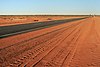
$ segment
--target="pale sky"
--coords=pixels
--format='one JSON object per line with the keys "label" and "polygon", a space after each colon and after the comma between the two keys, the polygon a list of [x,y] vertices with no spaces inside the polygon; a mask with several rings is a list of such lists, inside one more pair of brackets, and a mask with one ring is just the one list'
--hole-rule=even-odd
{"label": "pale sky", "polygon": [[69,14],[74,15],[75,15],[79,14],[77,15],[81,14],[79,15],[84,14],[99,14],[100,16],[100,0],[0,0],[0,15],[24,15],[22,14],[27,15],[34,15],[39,14],[37,15],[42,14],[40,15],[45,14],[54,14],[54,15],[56,14],[63,15],[61,14],[66,15],[71,15]]}

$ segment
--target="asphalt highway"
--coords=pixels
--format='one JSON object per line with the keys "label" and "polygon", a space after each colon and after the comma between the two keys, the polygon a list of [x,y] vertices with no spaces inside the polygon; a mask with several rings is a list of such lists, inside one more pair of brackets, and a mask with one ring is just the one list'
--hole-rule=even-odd
{"label": "asphalt highway", "polygon": [[16,25],[4,26],[0,26],[0,38],[4,38],[10,36],[19,34],[32,31],[38,30],[49,27],[61,24],[65,23],[79,20],[83,19],[87,18],[86,17],[84,18],[78,18],[70,19],[56,20],[52,21],[40,22],[34,23],[24,24]]}

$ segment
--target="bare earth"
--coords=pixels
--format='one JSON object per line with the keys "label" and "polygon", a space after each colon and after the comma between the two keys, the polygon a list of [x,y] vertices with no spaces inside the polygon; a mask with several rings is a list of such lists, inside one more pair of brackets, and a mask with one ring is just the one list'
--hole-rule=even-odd
{"label": "bare earth", "polygon": [[76,21],[69,23],[67,23],[44,29],[18,35],[5,38],[1,39],[0,40],[0,67],[100,67],[100,17],[92,17],[77,21]]}
{"label": "bare earth", "polygon": [[31,23],[42,22],[47,21],[58,20],[67,19],[76,18],[80,18],[82,16],[61,16],[57,15],[59,16],[0,16],[0,26],[6,26],[11,25],[22,24]]}

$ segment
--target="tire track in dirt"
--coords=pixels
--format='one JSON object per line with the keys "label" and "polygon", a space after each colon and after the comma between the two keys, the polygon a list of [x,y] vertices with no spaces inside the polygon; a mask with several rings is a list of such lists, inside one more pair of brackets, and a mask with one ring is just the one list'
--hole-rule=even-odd
{"label": "tire track in dirt", "polygon": [[[85,23],[87,24],[82,28],[87,27],[87,30],[85,31],[83,30],[84,33],[82,34],[86,36],[84,37],[82,42],[80,42],[80,43],[77,50],[76,54],[73,56],[72,60],[68,63],[68,67],[99,67],[97,64],[97,63],[99,59],[96,58],[100,57],[100,55],[96,55],[99,53],[98,49],[100,42],[99,36],[97,35],[99,35],[96,28],[95,29],[97,22],[95,22],[95,18],[93,17],[92,17],[88,20],[90,21],[86,20],[89,21]],[[87,35],[86,33],[87,31]]]}
{"label": "tire track in dirt", "polygon": [[[51,45],[47,47],[53,46],[55,46],[50,44]],[[53,41],[53,40],[52,39],[52,41]],[[48,43],[48,42],[47,41],[47,43]]]}
{"label": "tire track in dirt", "polygon": [[[77,49],[80,44],[84,42],[84,41],[85,40],[81,40],[83,35],[82,36],[84,28],[85,27],[89,24],[90,26],[94,25],[89,23],[87,25],[87,20],[91,19],[89,17],[85,22],[84,20],[84,24],[81,28],[80,34],[78,39],[77,40],[76,46],[74,47],[71,54],[68,59],[66,59],[62,67],[71,67],[69,65],[74,57]],[[84,37],[82,38],[84,39]],[[82,29],[83,29],[83,30],[82,31]]]}
{"label": "tire track in dirt", "polygon": [[[30,64],[29,67],[32,63]],[[33,64],[34,65],[34,64]],[[27,66],[28,67],[28,66]],[[34,67],[34,66],[33,67]]]}
{"label": "tire track in dirt", "polygon": [[[100,44],[100,38],[99,38],[99,34],[97,33],[97,31],[96,31],[96,22],[95,22],[95,17],[91,18],[92,21],[91,29],[90,29],[91,31],[90,31],[89,35],[87,36],[87,38],[89,40],[85,41],[86,42],[86,44],[89,44],[91,47],[87,46],[89,50],[88,50],[89,54],[91,55],[89,60],[91,61],[86,63],[86,67],[99,67],[98,65],[96,65],[96,62],[94,62],[95,60],[94,60],[96,56],[97,51],[96,51],[98,47],[98,44]],[[86,58],[87,58],[87,57]],[[92,59],[91,58],[92,58]],[[97,61],[97,60],[96,61]],[[85,65],[85,64],[84,65]]]}
{"label": "tire track in dirt", "polygon": [[[8,51],[4,49],[3,51],[7,52],[5,51]],[[13,53],[18,54],[16,52]],[[23,53],[22,51],[20,54]],[[11,45],[10,47],[12,48]],[[7,47],[6,49],[8,49]],[[9,56],[11,56],[10,54]],[[15,45],[14,46],[15,48]],[[18,45],[17,44],[17,46],[18,46]],[[24,46],[25,46],[25,45],[24,44]],[[28,44],[28,46],[29,46],[29,45]],[[10,48],[9,47],[9,49],[10,49]],[[9,52],[8,53],[9,55]],[[12,54],[12,53],[11,52],[11,54]],[[9,57],[8,56],[8,58],[9,58]]]}
{"label": "tire track in dirt", "polygon": [[[40,66],[45,67],[43,66],[50,67],[60,67],[62,64],[64,59],[70,52],[70,47],[71,47],[73,46],[69,44],[71,44],[71,42],[69,42],[68,45],[64,45],[61,49],[61,51],[59,48],[58,52],[59,51],[57,55],[53,56],[53,58],[51,59],[48,60],[50,61],[46,61],[45,58],[43,61],[43,59],[39,62],[33,66],[34,67],[34,66],[39,67]],[[78,30],[75,34],[75,31],[74,31],[74,35],[76,35],[77,36],[79,32],[79,30],[77,28],[76,30]],[[70,37],[71,35],[72,40],[69,41],[72,41],[76,38],[74,38],[75,36],[72,36],[73,33],[71,33]],[[50,55],[48,55],[49,57],[47,58],[50,58]],[[53,55],[52,53],[53,51],[50,53]],[[66,41],[66,40],[67,39],[63,40]],[[60,45],[59,45],[60,47],[62,46]],[[55,50],[57,50],[56,48]],[[78,28],[79,28],[79,27],[78,26]],[[63,44],[62,43],[62,45],[63,45]],[[67,50],[69,51],[66,51]],[[56,53],[56,52],[55,51],[55,53]],[[66,53],[67,53],[67,54],[66,55]],[[63,58],[62,59],[62,57],[63,57]],[[61,62],[61,60],[62,60],[62,61]],[[43,64],[43,62],[44,62],[44,63]],[[28,66],[27,65],[27,67],[28,67]]]}

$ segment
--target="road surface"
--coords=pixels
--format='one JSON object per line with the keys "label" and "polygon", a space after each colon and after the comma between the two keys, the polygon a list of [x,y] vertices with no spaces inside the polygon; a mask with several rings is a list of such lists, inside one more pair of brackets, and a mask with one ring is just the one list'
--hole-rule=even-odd
{"label": "road surface", "polygon": [[13,35],[27,32],[35,30],[37,30],[45,28],[56,25],[68,22],[79,20],[83,19],[85,18],[76,18],[72,19],[68,19],[60,20],[48,21],[35,23],[21,24],[17,25],[5,26],[0,26],[0,38],[8,37],[9,36]]}
{"label": "road surface", "polygon": [[92,17],[84,19],[77,21],[73,21],[73,23],[67,23],[60,25],[44,29],[32,32],[22,34],[5,38],[1,39],[0,42],[1,43],[0,48],[0,66],[3,67],[100,67],[100,22],[100,17]]}

